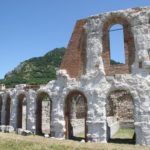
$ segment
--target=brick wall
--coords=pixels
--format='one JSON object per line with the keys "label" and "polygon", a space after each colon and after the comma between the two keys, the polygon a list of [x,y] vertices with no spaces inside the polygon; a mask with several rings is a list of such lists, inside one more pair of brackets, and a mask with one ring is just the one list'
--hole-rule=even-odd
{"label": "brick wall", "polygon": [[76,24],[72,35],[68,45],[68,47],[65,53],[65,55],[60,68],[62,69],[66,69],[68,74],[71,76],[69,77],[78,78],[83,74],[85,73],[86,55],[86,36],[85,31],[83,27],[86,22],[86,20],[78,20]]}

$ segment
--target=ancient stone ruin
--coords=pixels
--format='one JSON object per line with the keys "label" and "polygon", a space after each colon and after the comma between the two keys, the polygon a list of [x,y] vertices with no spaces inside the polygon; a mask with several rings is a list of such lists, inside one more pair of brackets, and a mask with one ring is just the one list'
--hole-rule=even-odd
{"label": "ancient stone ruin", "polygon": [[[1,130],[11,126],[17,131],[21,128],[25,129],[37,134],[49,133],[51,137],[69,139],[74,137],[80,129],[84,131],[83,135],[86,141],[101,142],[108,142],[109,140],[118,129],[122,127],[134,127],[136,144],[146,145],[150,145],[150,7],[143,7],[105,13],[89,17],[85,19],[77,21],[62,63],[60,68],[57,72],[57,80],[49,82],[47,85],[43,86],[16,85],[15,89],[6,89],[1,86],[0,97],[0,118]],[[116,24],[121,24],[123,27],[124,36],[125,64],[110,64],[109,28]],[[78,128],[78,124],[80,124],[80,128]]]}

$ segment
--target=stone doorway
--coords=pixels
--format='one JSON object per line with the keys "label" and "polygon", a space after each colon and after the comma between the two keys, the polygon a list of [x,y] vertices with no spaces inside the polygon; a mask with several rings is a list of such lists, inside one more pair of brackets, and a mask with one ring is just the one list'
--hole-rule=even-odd
{"label": "stone doorway", "polygon": [[21,128],[25,130],[27,129],[27,105],[26,107],[27,103],[27,99],[25,95],[26,94],[20,94],[19,96],[18,94],[17,101],[17,128]]}
{"label": "stone doorway", "polygon": [[110,93],[107,99],[106,111],[107,117],[107,133],[108,141],[118,143],[133,143],[135,142],[134,119],[134,107],[133,98],[129,91],[123,90],[115,90]]}
{"label": "stone doorway", "polygon": [[52,106],[52,102],[49,96],[46,92],[40,92],[40,94],[39,92],[37,96],[36,107],[36,134],[40,135],[49,134],[50,136],[51,132],[51,114]]}
{"label": "stone doorway", "polygon": [[86,123],[87,117],[87,100],[85,96],[81,92],[77,91],[72,91],[74,92],[70,92],[67,97],[65,103],[65,116],[66,130],[65,137],[68,139],[79,140],[77,141],[85,140],[86,142],[87,138],[87,127]]}

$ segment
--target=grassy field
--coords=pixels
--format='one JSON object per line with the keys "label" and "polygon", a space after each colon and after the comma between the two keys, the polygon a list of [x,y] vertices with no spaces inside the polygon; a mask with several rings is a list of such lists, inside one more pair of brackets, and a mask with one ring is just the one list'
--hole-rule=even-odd
{"label": "grassy field", "polygon": [[126,129],[119,129],[119,130],[113,137],[113,138],[117,138],[128,139],[132,139],[134,135],[134,129],[128,128]]}
{"label": "grassy field", "polygon": [[43,137],[37,136],[32,136],[34,135],[28,136],[22,136],[14,134],[8,133],[0,133],[0,150],[150,150],[150,147],[138,146],[137,146],[130,144],[108,144],[90,143],[82,143],[74,141],[68,140],[60,140],[49,138],[51,139],[47,139]]}

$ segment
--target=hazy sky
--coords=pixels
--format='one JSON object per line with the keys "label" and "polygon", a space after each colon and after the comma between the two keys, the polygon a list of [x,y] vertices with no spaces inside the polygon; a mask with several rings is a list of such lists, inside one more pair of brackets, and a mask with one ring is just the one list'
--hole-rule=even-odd
{"label": "hazy sky", "polygon": [[124,9],[131,7],[150,6],[150,0],[0,0],[0,62],[0,78],[3,78],[6,73],[11,70],[15,67],[21,62],[29,58],[43,55],[50,50],[57,47],[67,47],[68,42],[72,33],[76,20],[80,19],[96,14],[104,12],[109,11]]}

